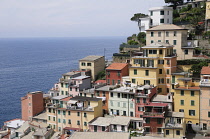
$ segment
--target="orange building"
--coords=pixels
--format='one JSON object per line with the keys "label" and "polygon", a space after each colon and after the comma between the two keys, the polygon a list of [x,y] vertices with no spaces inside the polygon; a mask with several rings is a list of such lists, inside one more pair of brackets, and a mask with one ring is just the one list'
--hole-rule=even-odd
{"label": "orange building", "polygon": [[39,91],[35,91],[37,92],[31,92],[27,93],[27,95],[21,98],[21,103],[22,115],[22,119],[26,121],[28,121],[32,120],[32,117],[42,112],[44,109],[43,92]]}

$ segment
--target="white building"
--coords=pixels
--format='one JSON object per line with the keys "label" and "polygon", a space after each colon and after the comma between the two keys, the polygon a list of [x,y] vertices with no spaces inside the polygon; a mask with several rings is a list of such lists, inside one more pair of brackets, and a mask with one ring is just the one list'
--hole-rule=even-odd
{"label": "white building", "polygon": [[149,13],[147,14],[150,16],[143,18],[139,18],[138,27],[139,25],[140,32],[146,32],[146,30],[152,27],[163,24],[172,24],[173,22],[173,9],[172,7],[168,7],[165,6],[161,7],[154,7],[149,9]]}

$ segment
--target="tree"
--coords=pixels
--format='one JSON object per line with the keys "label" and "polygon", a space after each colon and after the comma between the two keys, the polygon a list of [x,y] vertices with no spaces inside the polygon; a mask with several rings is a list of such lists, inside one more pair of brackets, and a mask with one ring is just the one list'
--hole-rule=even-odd
{"label": "tree", "polygon": [[146,33],[144,32],[140,32],[137,36],[137,40],[141,43],[145,45],[146,43]]}
{"label": "tree", "polygon": [[205,61],[203,61],[198,64],[193,64],[190,70],[191,71],[193,72],[193,76],[198,77],[200,76],[200,73],[203,66],[208,66],[208,63]]}
{"label": "tree", "polygon": [[137,42],[133,40],[129,40],[128,43],[130,45],[138,45],[138,42]]}
{"label": "tree", "polygon": [[173,6],[174,11],[178,5],[183,4],[184,0],[165,0],[165,3],[171,3]]}
{"label": "tree", "polygon": [[143,18],[148,16],[148,15],[141,13],[135,13],[137,14],[133,14],[135,15],[129,20],[138,22],[139,20],[139,18]]}

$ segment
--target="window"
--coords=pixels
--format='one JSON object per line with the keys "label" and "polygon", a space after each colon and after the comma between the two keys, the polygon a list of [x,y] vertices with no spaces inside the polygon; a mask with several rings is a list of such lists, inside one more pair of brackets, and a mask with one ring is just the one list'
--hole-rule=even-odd
{"label": "window", "polygon": [[66,113],[67,112],[63,111],[63,115],[66,115]]}
{"label": "window", "polygon": [[63,87],[63,83],[61,83],[61,87]]}
{"label": "window", "polygon": [[94,95],[92,93],[91,95],[92,99]]}
{"label": "window", "polygon": [[58,114],[60,114],[60,110],[58,110]]}
{"label": "window", "polygon": [[113,97],[113,92],[112,93],[111,91],[110,96]]}
{"label": "window", "polygon": [[119,99],[121,95],[119,94],[121,93],[118,93],[118,97]]}
{"label": "window", "polygon": [[149,50],[149,54],[157,54],[157,50]]}
{"label": "window", "polygon": [[86,64],[83,62],[82,61],[81,66],[85,66]]}
{"label": "window", "polygon": [[105,91],[103,91],[103,97],[105,97]]}
{"label": "window", "polygon": [[144,107],[138,107],[138,111],[144,111]]}
{"label": "window", "polygon": [[62,120],[58,119],[58,123],[61,123],[61,121]]}
{"label": "window", "polygon": [[166,33],[166,37],[169,37],[169,32],[167,31]]}
{"label": "window", "polygon": [[167,74],[170,74],[170,70],[168,68],[167,70]]}
{"label": "window", "polygon": [[158,93],[161,93],[162,92],[162,88],[158,88]]}
{"label": "window", "polygon": [[117,126],[115,124],[113,128],[115,129],[113,130],[117,130]]}
{"label": "window", "polygon": [[84,113],[84,117],[87,117],[87,115],[88,114]]}
{"label": "window", "polygon": [[159,50],[159,54],[162,54],[162,50]]}
{"label": "window", "polygon": [[102,131],[105,131],[106,128],[104,127],[106,126],[102,126]]}
{"label": "window", "polygon": [[99,91],[97,91],[97,96],[100,96]]}
{"label": "window", "polygon": [[180,135],[180,130],[176,130],[176,135]]}
{"label": "window", "polygon": [[167,65],[170,65],[170,60],[167,60]]}
{"label": "window", "polygon": [[51,113],[51,108],[50,109],[49,107],[48,112]]}
{"label": "window", "polygon": [[177,31],[174,31],[174,36],[177,36]]}
{"label": "window", "polygon": [[184,96],[184,90],[181,90],[180,95],[183,96]]}
{"label": "window", "polygon": [[117,74],[117,76],[120,76],[120,71],[118,71]]}
{"label": "window", "polygon": [[177,45],[177,40],[173,40],[173,45]]}
{"label": "window", "polygon": [[66,95],[68,95],[68,91],[64,91],[66,92]]}
{"label": "window", "polygon": [[72,87],[70,87],[70,91],[72,91]]}
{"label": "window", "polygon": [[137,75],[137,69],[134,69],[134,75]]}
{"label": "window", "polygon": [[126,108],[126,103],[123,103],[123,107]]}
{"label": "window", "polygon": [[69,124],[71,124],[71,120],[69,118],[68,123]]}
{"label": "window", "polygon": [[110,105],[113,106],[113,101],[110,101]]}
{"label": "window", "polygon": [[150,80],[144,80],[144,85],[148,84],[149,86],[150,84]]}
{"label": "window", "polygon": [[120,107],[120,102],[118,102],[118,107]]}
{"label": "window", "polygon": [[133,117],[133,112],[130,112],[130,116]]}
{"label": "window", "polygon": [[80,121],[78,119],[77,124],[78,125],[80,125]]}
{"label": "window", "polygon": [[87,126],[87,122],[84,122],[84,126]]}
{"label": "window", "polygon": [[180,100],[180,104],[183,105],[184,105],[184,100]]}
{"label": "window", "polygon": [[77,116],[80,116],[80,112],[77,112]]}
{"label": "window", "polygon": [[169,135],[169,130],[166,130],[166,135]]}
{"label": "window", "polygon": [[164,60],[158,60],[158,64],[164,64]]}
{"label": "window", "polygon": [[152,43],[155,41],[151,40],[151,44]]}
{"label": "window", "polygon": [[208,117],[210,117],[210,112],[208,112]]}
{"label": "window", "polygon": [[159,69],[159,74],[162,74],[162,69]]}
{"label": "window", "polygon": [[167,79],[167,83],[169,84],[170,83],[170,79]]}
{"label": "window", "polygon": [[112,81],[112,85],[115,85],[115,80],[113,79]]}
{"label": "window", "polygon": [[161,32],[158,32],[158,37],[161,37]]}
{"label": "window", "polygon": [[134,79],[132,79],[132,83],[136,83],[136,80]]}
{"label": "window", "polygon": [[75,88],[76,93],[77,92],[77,88]]}
{"label": "window", "polygon": [[157,118],[157,124],[162,124],[162,119],[161,118]]}
{"label": "window", "polygon": [[110,79],[107,79],[107,83],[109,86],[110,83]]}
{"label": "window", "polygon": [[191,91],[191,96],[194,96],[194,91]]}
{"label": "window", "polygon": [[184,109],[179,109],[179,112],[184,112]]}
{"label": "window", "polygon": [[64,118],[63,121],[64,125],[66,122],[66,120]]}
{"label": "window", "polygon": [[191,100],[191,106],[195,106],[195,101],[193,100]]}
{"label": "window", "polygon": [[59,127],[59,131],[61,131],[61,127]]}
{"label": "window", "polygon": [[123,111],[123,116],[126,116],[126,111]]}
{"label": "window", "polygon": [[153,11],[150,11],[150,16],[153,16]]}
{"label": "window", "polygon": [[50,116],[48,116],[48,120],[50,120]]}
{"label": "window", "polygon": [[110,75],[110,71],[107,71],[107,75],[109,76]]}
{"label": "window", "polygon": [[143,103],[146,103],[146,98],[143,98]]}
{"label": "window", "polygon": [[160,23],[164,23],[164,19],[160,19]]}
{"label": "window", "polygon": [[145,70],[145,76],[149,76],[149,70]]}
{"label": "window", "polygon": [[66,82],[65,87],[66,88],[68,88],[68,84]]}
{"label": "window", "polygon": [[195,110],[189,110],[189,115],[191,116],[195,116]]}
{"label": "window", "polygon": [[61,91],[61,94],[64,95],[64,91]]}
{"label": "window", "polygon": [[158,40],[158,42],[161,42],[161,40]]}
{"label": "window", "polygon": [[164,15],[164,11],[162,11],[164,10],[160,11],[160,15]]}
{"label": "window", "polygon": [[55,121],[55,117],[53,117],[53,121]]}
{"label": "window", "polygon": [[87,63],[87,66],[91,66],[91,63]]}
{"label": "window", "polygon": [[121,128],[122,131],[125,131],[125,126],[122,125]]}
{"label": "window", "polygon": [[185,49],[184,51],[185,55],[188,55],[188,49]]}
{"label": "window", "polygon": [[151,32],[151,37],[155,36],[154,35],[154,32]]}
{"label": "window", "polygon": [[150,123],[150,118],[146,118],[145,122],[148,123]]}
{"label": "window", "polygon": [[169,44],[169,40],[166,40],[166,43]]}
{"label": "window", "polygon": [[86,97],[86,93],[84,93],[84,97]]}
{"label": "window", "polygon": [[119,80],[117,80],[117,83],[120,84],[122,82]]}

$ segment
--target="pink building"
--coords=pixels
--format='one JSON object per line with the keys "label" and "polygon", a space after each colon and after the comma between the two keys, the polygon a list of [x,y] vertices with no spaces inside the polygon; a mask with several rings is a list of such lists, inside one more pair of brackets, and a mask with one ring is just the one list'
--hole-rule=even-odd
{"label": "pink building", "polygon": [[43,92],[39,91],[35,91],[37,92],[31,92],[27,93],[27,95],[21,98],[21,102],[22,118],[23,120],[28,121],[32,120],[32,117],[42,112],[44,109]]}

